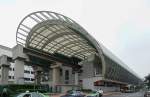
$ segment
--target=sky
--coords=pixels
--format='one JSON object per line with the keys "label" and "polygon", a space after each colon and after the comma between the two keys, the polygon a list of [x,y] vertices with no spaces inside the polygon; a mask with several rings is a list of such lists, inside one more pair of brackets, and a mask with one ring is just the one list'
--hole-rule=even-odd
{"label": "sky", "polygon": [[5,46],[12,47],[16,45],[16,33],[17,27],[20,21],[27,15],[32,12],[39,11],[43,10],[56,12],[64,15],[69,17],[74,20],[78,23],[90,33],[95,39],[101,43],[107,48],[114,54],[118,57],[142,78],[147,75],[150,71],[150,15],[150,0],[0,0],[0,44]]}

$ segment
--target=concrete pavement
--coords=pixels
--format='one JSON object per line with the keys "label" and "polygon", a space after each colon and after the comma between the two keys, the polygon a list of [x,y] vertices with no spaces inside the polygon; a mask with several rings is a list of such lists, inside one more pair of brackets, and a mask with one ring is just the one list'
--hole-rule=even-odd
{"label": "concrete pavement", "polygon": [[[103,97],[144,97],[144,92],[128,93],[114,92],[106,92],[108,93],[104,93]],[[59,97],[65,94],[52,94],[54,95],[50,95],[50,97]]]}
{"label": "concrete pavement", "polygon": [[117,94],[107,95],[102,96],[104,97],[144,97],[144,92],[138,92],[134,93],[123,93]]}
{"label": "concrete pavement", "polygon": [[[122,93],[119,92],[109,92],[102,94],[107,97],[108,96],[109,97],[111,95],[118,95]],[[64,92],[64,94],[62,93],[60,94],[51,94],[50,97],[59,97],[65,94]]]}

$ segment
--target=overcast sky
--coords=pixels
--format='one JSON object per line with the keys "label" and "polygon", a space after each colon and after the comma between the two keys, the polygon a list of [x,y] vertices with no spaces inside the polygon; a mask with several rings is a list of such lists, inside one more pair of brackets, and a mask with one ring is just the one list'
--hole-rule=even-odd
{"label": "overcast sky", "polygon": [[149,73],[150,73],[150,0],[0,0],[0,45],[4,45],[10,47],[16,46],[16,30],[19,23],[26,15],[32,12],[37,11],[44,10],[57,12],[67,16],[71,18],[77,22],[82,26],[94,37],[101,43],[117,56],[132,69],[141,77],[143,77]]}

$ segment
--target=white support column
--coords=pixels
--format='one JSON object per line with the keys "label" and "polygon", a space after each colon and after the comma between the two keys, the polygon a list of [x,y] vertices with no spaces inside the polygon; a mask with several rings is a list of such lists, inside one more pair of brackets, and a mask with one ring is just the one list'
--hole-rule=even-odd
{"label": "white support column", "polygon": [[53,79],[53,85],[55,85],[59,84],[60,80],[60,71],[59,67],[55,67],[54,69],[53,67],[53,77],[52,75]]}
{"label": "white support column", "polygon": [[49,86],[52,86],[52,71],[49,67],[48,80],[49,78],[48,82]]}
{"label": "white support column", "polygon": [[60,83],[60,69],[61,63],[55,63],[55,64],[51,66],[52,70],[52,77],[53,85],[61,84]]}
{"label": "white support column", "polygon": [[78,72],[75,72],[75,85],[76,85],[80,84],[78,83],[79,79],[78,76]]}
{"label": "white support column", "polygon": [[15,83],[18,84],[24,84],[24,61],[22,60],[16,59],[15,62],[15,74],[14,72],[15,78]]}

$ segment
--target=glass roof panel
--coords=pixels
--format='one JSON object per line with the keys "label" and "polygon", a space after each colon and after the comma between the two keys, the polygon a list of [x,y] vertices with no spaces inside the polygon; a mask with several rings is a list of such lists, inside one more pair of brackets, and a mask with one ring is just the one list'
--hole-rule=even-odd
{"label": "glass roof panel", "polygon": [[55,33],[53,33],[48,36],[46,37],[49,39],[55,35],[57,34]]}
{"label": "glass roof panel", "polygon": [[59,42],[60,42],[64,40],[64,39],[65,38],[62,37],[58,38],[54,41]]}
{"label": "glass roof panel", "polygon": [[35,47],[36,45],[32,43],[30,45],[31,47]]}
{"label": "glass roof panel", "polygon": [[82,49],[80,47],[76,45],[77,46],[75,46],[70,49],[77,50]]}
{"label": "glass roof panel", "polygon": [[[73,32],[73,31],[69,29],[59,25],[59,26],[54,25],[53,27],[49,27],[48,29],[41,29],[41,33],[39,29],[40,34],[37,33],[39,31],[35,32],[36,34],[33,34],[32,40],[34,40],[33,43],[36,48],[41,49],[41,48],[45,51],[52,53],[57,52],[65,55],[71,57],[69,56],[74,56],[74,54],[76,54],[75,57],[76,56],[83,59],[84,57],[85,59],[87,55],[88,56],[92,54],[93,53],[91,53],[85,50],[91,49],[89,48],[93,48],[88,44],[87,45],[87,41],[79,36],[80,35],[74,34],[76,32]],[[42,45],[46,44],[45,47]],[[81,53],[78,52],[83,52]],[[52,30],[54,31],[51,31]],[[43,47],[45,48],[42,48]]]}
{"label": "glass roof panel", "polygon": [[46,28],[44,27],[42,27],[40,28],[35,32],[40,32]]}
{"label": "glass roof panel", "polygon": [[51,33],[53,32],[47,29],[45,29],[45,30],[41,32],[41,34],[47,37],[49,34],[53,34]]}

